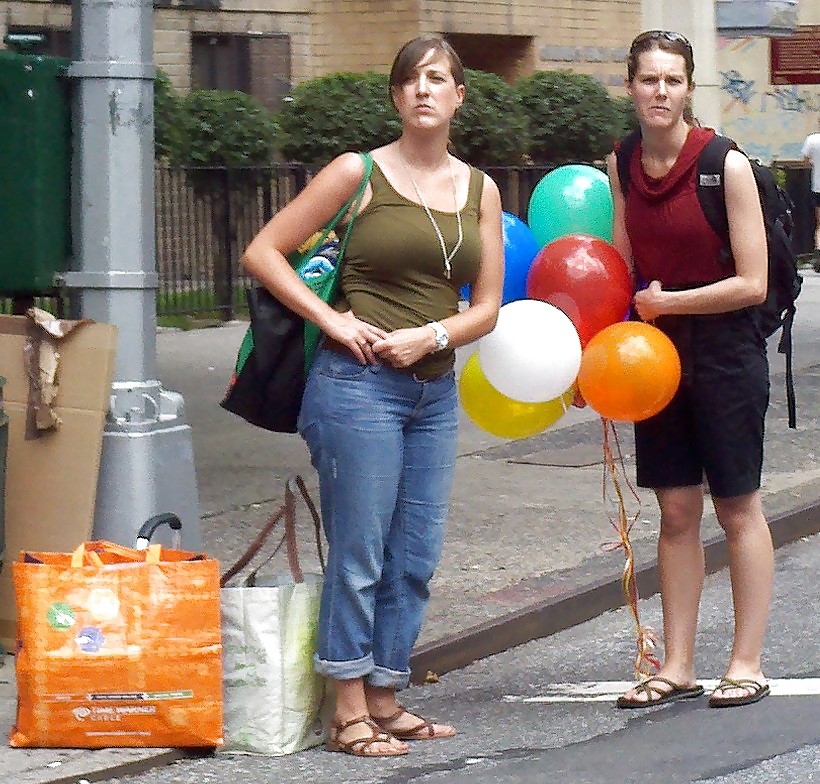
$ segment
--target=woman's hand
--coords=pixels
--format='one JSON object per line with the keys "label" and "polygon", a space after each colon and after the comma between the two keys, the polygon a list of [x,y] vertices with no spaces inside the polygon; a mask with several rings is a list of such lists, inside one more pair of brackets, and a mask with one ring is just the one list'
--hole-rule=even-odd
{"label": "woman's hand", "polygon": [[373,344],[382,340],[387,337],[387,333],[383,330],[357,318],[351,310],[343,313],[339,313],[325,326],[324,330],[327,335],[338,343],[347,347],[361,364],[375,364],[378,360],[373,349]]}
{"label": "woman's hand", "polygon": [[639,291],[635,294],[633,299],[636,310],[641,319],[645,322],[650,322],[664,313],[663,307],[665,296],[660,281],[654,280],[644,289]]}
{"label": "woman's hand", "polygon": [[373,344],[372,349],[379,359],[396,368],[407,368],[431,352],[435,345],[435,334],[431,328],[427,326],[399,329],[385,335],[383,339],[377,341]]}

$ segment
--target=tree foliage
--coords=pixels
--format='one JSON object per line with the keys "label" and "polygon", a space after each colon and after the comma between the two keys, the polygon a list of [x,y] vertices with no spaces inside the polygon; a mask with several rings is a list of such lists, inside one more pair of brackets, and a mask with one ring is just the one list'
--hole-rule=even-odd
{"label": "tree foliage", "polygon": [[565,70],[539,72],[521,80],[515,85],[528,119],[530,142],[530,155],[535,162],[563,163],[570,161],[591,161],[599,159],[612,149],[613,143],[620,133],[620,121],[615,104],[604,86],[591,77]]}

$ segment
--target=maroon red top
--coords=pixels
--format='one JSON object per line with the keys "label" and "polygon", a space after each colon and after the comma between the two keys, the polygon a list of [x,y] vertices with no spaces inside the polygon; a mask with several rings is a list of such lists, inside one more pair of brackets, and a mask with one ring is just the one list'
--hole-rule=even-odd
{"label": "maroon red top", "polygon": [[646,283],[658,279],[665,288],[689,287],[695,284],[710,283],[730,276],[734,271],[720,262],[721,240],[709,225],[699,205],[696,189],[698,155],[715,133],[711,128],[691,128],[677,161],[665,176],[657,179],[647,176],[641,164],[641,142],[636,145],[630,165],[630,180],[626,198],[625,220],[637,275]]}

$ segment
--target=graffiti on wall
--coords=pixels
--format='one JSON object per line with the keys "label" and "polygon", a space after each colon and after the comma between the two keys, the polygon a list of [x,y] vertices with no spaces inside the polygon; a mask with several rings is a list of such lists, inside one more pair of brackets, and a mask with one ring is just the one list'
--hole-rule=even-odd
{"label": "graffiti on wall", "polygon": [[750,154],[764,161],[800,159],[803,138],[817,128],[817,118],[820,114],[820,85],[773,85],[769,83],[769,47],[766,39],[748,39],[728,41],[724,39],[720,52],[719,67],[723,132],[735,139]]}

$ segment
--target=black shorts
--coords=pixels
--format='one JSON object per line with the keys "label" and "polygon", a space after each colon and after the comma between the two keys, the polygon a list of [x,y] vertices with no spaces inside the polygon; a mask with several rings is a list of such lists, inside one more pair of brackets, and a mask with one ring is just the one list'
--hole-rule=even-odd
{"label": "black shorts", "polygon": [[753,311],[743,310],[730,313],[704,316],[664,316],[654,323],[673,340],[681,359],[682,371],[681,385],[671,403],[660,413],[635,425],[637,480],[638,486],[656,489],[700,485],[705,474],[713,497],[732,497],[746,494],[760,488],[763,454],[764,422],[769,399],[769,375],[765,341],[758,330]]}

